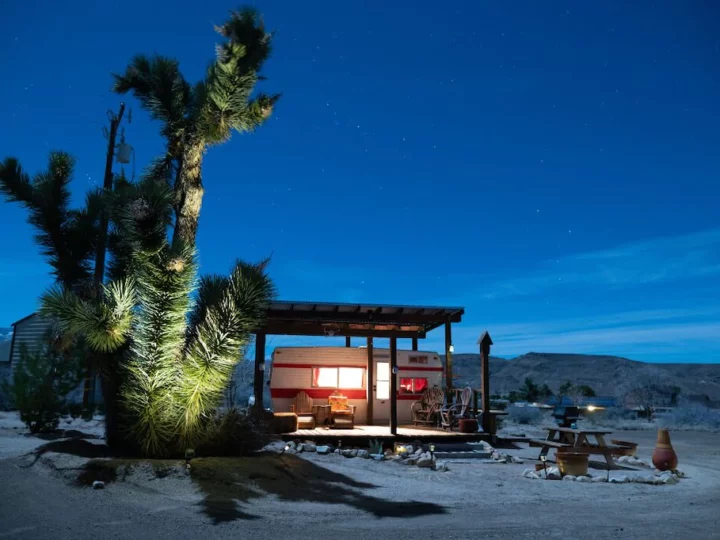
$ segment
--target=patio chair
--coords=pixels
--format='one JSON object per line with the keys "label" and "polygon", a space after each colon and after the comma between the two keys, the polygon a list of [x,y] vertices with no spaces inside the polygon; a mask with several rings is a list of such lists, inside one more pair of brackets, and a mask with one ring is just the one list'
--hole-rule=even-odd
{"label": "patio chair", "polygon": [[469,386],[464,388],[460,393],[460,401],[448,407],[442,407],[440,411],[441,428],[452,430],[458,426],[460,419],[467,418],[473,418],[472,412],[473,390]]}
{"label": "patio chair", "polygon": [[437,425],[439,413],[445,402],[445,395],[442,389],[438,387],[433,387],[425,390],[420,401],[417,401],[412,404],[411,409],[414,425]]}
{"label": "patio chair", "polygon": [[328,402],[330,406],[329,419],[329,427],[331,428],[354,429],[354,417],[356,406],[348,404],[348,398],[335,390],[329,397]]}
{"label": "patio chair", "polygon": [[298,429],[314,429],[316,425],[315,413],[313,411],[313,401],[306,392],[302,391],[295,395],[295,403],[291,405],[291,412],[296,414],[298,418]]}

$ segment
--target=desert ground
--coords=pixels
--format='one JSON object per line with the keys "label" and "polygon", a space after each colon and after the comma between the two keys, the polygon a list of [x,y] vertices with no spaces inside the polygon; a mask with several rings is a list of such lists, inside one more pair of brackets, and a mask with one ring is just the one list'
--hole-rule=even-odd
{"label": "desert ground", "polygon": [[[516,449],[501,451],[526,459],[523,464],[481,462],[477,460],[449,461],[447,473],[393,463],[312,453],[280,454],[284,445],[276,444],[255,458],[194,458],[189,472],[179,461],[131,461],[106,457],[101,440],[61,439],[50,441],[28,436],[22,426],[9,423],[6,415],[0,431],[0,538],[64,539],[69,538],[276,538],[291,535],[296,538],[501,538],[719,538],[720,517],[720,433],[673,432],[673,441],[685,478],[675,485],[660,485],[565,482],[522,478],[523,470],[532,466],[538,450],[522,444]],[[617,432],[614,436],[639,443],[638,456],[649,461],[656,440],[654,431]],[[106,481],[104,490],[89,487],[94,479]],[[101,431],[101,425],[81,425],[85,432]],[[628,471],[612,471],[612,477]]]}

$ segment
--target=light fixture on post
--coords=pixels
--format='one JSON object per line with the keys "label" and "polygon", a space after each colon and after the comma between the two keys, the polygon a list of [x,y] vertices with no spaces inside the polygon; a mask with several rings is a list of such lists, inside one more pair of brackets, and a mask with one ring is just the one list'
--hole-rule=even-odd
{"label": "light fixture on post", "polygon": [[542,455],[541,454],[540,459],[543,465],[543,467],[545,474],[545,478],[547,481],[547,472],[546,463],[547,457],[546,455]]}
{"label": "light fixture on post", "polygon": [[449,347],[449,351],[450,353],[454,353],[454,345],[450,344]]}

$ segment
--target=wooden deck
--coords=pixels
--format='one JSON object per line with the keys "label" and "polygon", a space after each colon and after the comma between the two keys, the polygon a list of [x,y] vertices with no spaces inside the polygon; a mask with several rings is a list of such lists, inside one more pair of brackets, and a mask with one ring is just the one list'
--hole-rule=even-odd
{"label": "wooden deck", "polygon": [[330,429],[326,427],[318,427],[314,429],[300,429],[294,432],[282,434],[282,440],[306,439],[318,441],[352,440],[357,442],[376,439],[381,440],[410,441],[419,440],[424,442],[435,441],[460,442],[468,442],[485,440],[490,441],[491,436],[484,433],[462,433],[455,431],[447,431],[440,429],[412,426],[398,426],[397,435],[391,436],[389,426],[367,425],[361,425],[351,429]]}

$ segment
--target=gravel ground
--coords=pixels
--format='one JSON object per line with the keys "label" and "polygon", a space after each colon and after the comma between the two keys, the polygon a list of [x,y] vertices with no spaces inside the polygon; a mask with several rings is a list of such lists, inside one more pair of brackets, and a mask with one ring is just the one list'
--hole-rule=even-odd
{"label": "gravel ground", "polygon": [[[89,462],[101,467],[87,471],[88,458],[52,452],[44,453],[36,462],[34,455],[20,455],[38,446],[36,439],[0,428],[0,538],[195,538],[201,535],[210,538],[251,536],[259,539],[290,535],[301,538],[406,538],[646,538],[651,537],[716,538],[720,520],[720,434],[685,432],[673,433],[673,442],[687,478],[672,486],[589,484],[523,479],[520,473],[533,464],[495,464],[449,461],[449,472],[436,472],[390,463],[311,454],[260,457],[249,459],[220,459],[194,460],[191,475],[177,462],[136,463],[101,460]],[[653,432],[617,432],[614,437],[640,442],[639,457],[648,459],[655,444]],[[106,489],[96,491],[80,485],[100,476],[108,481]],[[537,450],[525,447],[507,452],[528,459],[536,455]],[[117,478],[102,476],[109,470],[118,471]],[[75,453],[84,453],[88,448],[80,444]]]}

